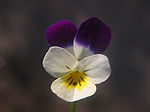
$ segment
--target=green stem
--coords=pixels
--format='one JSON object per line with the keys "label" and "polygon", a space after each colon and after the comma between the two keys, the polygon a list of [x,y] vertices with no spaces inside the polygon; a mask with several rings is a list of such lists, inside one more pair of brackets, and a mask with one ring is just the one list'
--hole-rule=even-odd
{"label": "green stem", "polygon": [[72,105],[72,111],[70,112],[75,112],[76,106],[76,102],[73,102]]}

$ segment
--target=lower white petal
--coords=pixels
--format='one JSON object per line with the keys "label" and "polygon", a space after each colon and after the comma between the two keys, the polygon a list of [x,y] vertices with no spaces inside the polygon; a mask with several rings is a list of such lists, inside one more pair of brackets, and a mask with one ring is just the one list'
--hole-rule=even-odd
{"label": "lower white petal", "polygon": [[79,62],[79,71],[84,72],[85,72],[86,76],[95,84],[98,84],[104,81],[110,76],[111,70],[108,58],[105,56],[101,54],[96,54],[85,58]]}
{"label": "lower white petal", "polygon": [[46,71],[53,76],[57,78],[65,74],[75,67],[78,62],[74,56],[66,50],[63,48],[56,46],[52,46],[54,47],[50,47],[50,48],[46,54],[43,61],[43,65]]}
{"label": "lower white petal", "polygon": [[[57,79],[52,83],[51,88],[54,93],[59,97],[66,101],[71,102],[79,100],[90,96],[94,94],[96,90],[96,86],[81,73],[78,74],[78,73],[73,72],[68,74],[63,77]],[[82,78],[82,79],[80,78],[81,76]]]}

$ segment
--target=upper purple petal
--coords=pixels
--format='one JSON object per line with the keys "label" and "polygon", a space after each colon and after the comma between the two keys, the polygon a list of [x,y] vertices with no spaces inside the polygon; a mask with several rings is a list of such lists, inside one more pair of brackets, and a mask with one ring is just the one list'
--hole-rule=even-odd
{"label": "upper purple petal", "polygon": [[66,20],[64,20],[57,22],[57,23],[50,26],[48,28],[46,32],[46,39],[48,42],[50,46],[54,46],[67,47],[73,44],[73,42],[75,35],[77,31],[77,29],[75,25],[71,22]]}
{"label": "upper purple petal", "polygon": [[109,27],[96,17],[90,17],[90,18],[83,22],[80,26],[76,36],[76,42],[90,48],[94,53],[103,53],[106,49],[109,43],[110,43],[111,37],[111,29]]}

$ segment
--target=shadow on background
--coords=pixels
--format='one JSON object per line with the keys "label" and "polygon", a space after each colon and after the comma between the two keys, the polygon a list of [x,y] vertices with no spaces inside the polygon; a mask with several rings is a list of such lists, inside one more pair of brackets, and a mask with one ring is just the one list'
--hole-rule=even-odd
{"label": "shadow on background", "polygon": [[110,78],[105,82],[100,85],[97,85],[98,89],[95,95],[89,98],[79,101],[77,108],[77,112],[149,112],[150,110],[150,71],[150,35],[149,31],[150,27],[150,0],[122,0],[124,1],[117,0],[113,1],[107,0],[85,0],[81,1],[61,0],[6,0],[4,1],[0,1],[0,112],[69,112],[71,104],[60,99],[53,94],[50,89],[50,84],[55,79],[45,72],[42,66],[42,61],[46,52],[49,47],[45,39],[45,32],[48,26],[63,19],[66,19],[71,21],[78,25],[89,16],[97,16],[112,28],[112,41],[105,53],[109,58],[112,68],[112,73]]}

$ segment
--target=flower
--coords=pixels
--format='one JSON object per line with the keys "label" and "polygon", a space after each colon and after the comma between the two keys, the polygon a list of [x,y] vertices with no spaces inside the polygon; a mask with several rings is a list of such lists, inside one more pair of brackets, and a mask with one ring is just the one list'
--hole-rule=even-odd
{"label": "flower", "polygon": [[46,71],[57,79],[51,84],[51,89],[56,95],[64,100],[69,102],[73,102],[90,96],[94,94],[96,92],[96,88],[95,84],[99,84],[104,81],[110,76],[111,70],[108,58],[104,55],[100,54],[105,51],[111,39],[111,31],[109,27],[96,17],[90,17],[80,25],[78,31],[76,27],[72,22],[65,20],[60,21],[53,25],[49,26],[46,32],[46,38],[50,46],[51,46],[45,56],[43,61],[43,65]]}

